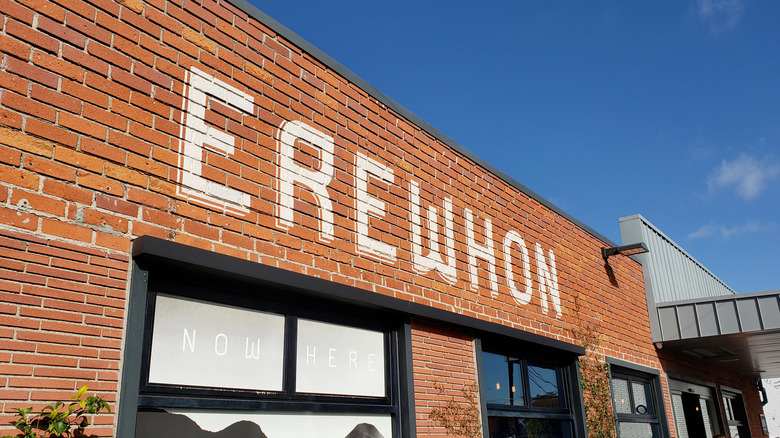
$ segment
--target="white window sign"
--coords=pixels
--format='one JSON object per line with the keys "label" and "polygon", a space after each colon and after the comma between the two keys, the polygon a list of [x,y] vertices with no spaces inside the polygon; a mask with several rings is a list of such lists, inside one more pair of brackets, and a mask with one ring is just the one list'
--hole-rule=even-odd
{"label": "white window sign", "polygon": [[159,294],[156,301],[149,376],[150,383],[154,383],[255,390],[281,391],[283,380],[283,363],[285,318],[280,315],[167,295]]}
{"label": "white window sign", "polygon": [[350,437],[373,438],[392,438],[392,417],[388,414],[373,414],[274,412],[217,410],[213,411],[186,409],[166,409],[165,411],[149,412],[139,412],[136,432],[136,436],[146,438],[169,437],[171,432],[190,437],[210,436],[247,438],[254,437],[285,438],[341,438]]}
{"label": "white window sign", "polygon": [[385,395],[385,352],[384,333],[301,319],[298,321],[296,391],[308,393],[371,396],[381,397]]}

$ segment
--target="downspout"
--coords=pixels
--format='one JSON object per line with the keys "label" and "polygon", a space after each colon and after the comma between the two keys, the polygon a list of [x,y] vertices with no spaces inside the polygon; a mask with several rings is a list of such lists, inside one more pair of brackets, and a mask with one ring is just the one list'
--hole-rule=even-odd
{"label": "downspout", "polygon": [[763,382],[761,378],[756,378],[757,389],[758,389],[761,395],[762,405],[763,406],[764,406],[769,402],[766,390],[763,384]]}

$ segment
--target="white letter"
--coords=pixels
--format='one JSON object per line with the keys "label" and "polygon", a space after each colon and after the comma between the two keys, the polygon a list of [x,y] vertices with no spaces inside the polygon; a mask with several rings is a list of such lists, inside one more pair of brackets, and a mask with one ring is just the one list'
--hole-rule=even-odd
{"label": "white letter", "polygon": [[370,372],[374,372],[375,370],[373,366],[374,364],[374,360],[375,354],[368,354],[368,367]]}
{"label": "white letter", "polygon": [[410,181],[411,206],[412,241],[414,268],[417,272],[423,275],[435,269],[440,273],[445,280],[452,284],[457,283],[457,276],[455,262],[454,233],[452,203],[451,197],[444,200],[445,227],[447,256],[445,262],[439,248],[439,217],[437,210],[433,205],[429,206],[427,214],[427,227],[429,234],[428,254],[424,256],[422,244],[419,183],[415,181]]}
{"label": "white letter", "polygon": [[334,348],[329,348],[329,352],[328,365],[330,367],[335,368],[336,366],[334,362],[335,360],[335,352],[338,350]]}
{"label": "white letter", "polygon": [[369,175],[389,184],[393,183],[393,170],[386,167],[358,152],[355,171],[356,189],[357,241],[358,252],[364,253],[364,255],[377,257],[383,260],[394,261],[396,257],[396,248],[389,244],[373,238],[368,235],[369,227],[369,216],[382,219],[385,215],[385,202],[369,195],[368,190],[368,181]]}
{"label": "white letter", "polygon": [[[527,248],[520,234],[513,230],[507,233],[504,239],[505,266],[507,285],[510,289],[513,298],[520,304],[525,305],[529,303],[532,297],[532,281],[531,277],[529,256]],[[525,291],[518,290],[515,284],[511,251],[511,246],[512,242],[520,247],[525,281]]]}
{"label": "white letter", "polygon": [[349,369],[353,369],[357,370],[357,352],[353,351],[349,351]]}
{"label": "white letter", "polygon": [[562,316],[561,309],[556,266],[553,252],[549,249],[550,268],[546,265],[542,247],[537,242],[536,247],[536,254],[538,274],[538,281],[540,285],[540,297],[543,311],[548,313],[548,292],[552,299],[552,304],[558,318]]}
{"label": "white letter", "polygon": [[[256,343],[250,343],[248,336],[246,339],[245,358],[250,359],[248,358],[259,359],[260,357],[260,339],[258,338]],[[255,346],[257,346],[257,351],[255,351]]]}
{"label": "white letter", "polygon": [[[214,344],[215,353],[220,356],[224,356],[227,352],[228,346],[228,339],[226,335],[221,333],[220,333],[216,335],[215,340],[215,346]],[[218,344],[220,339],[223,339],[224,345],[224,347],[220,353]]]}
{"label": "white letter", "polygon": [[316,346],[311,347],[311,351],[309,350],[310,346],[308,345],[307,344],[306,363],[308,366],[309,364],[309,360],[311,357],[311,364],[312,366],[316,366],[316,356],[315,358],[316,350]]}
{"label": "white letter", "polygon": [[[312,127],[306,125],[299,121],[282,122],[277,135],[278,159],[277,176],[278,186],[276,212],[276,225],[280,228],[286,230],[294,225],[295,184],[297,183],[309,189],[312,193],[320,209],[320,231],[319,240],[330,243],[334,238],[334,223],[332,203],[327,188],[334,175],[334,143],[333,138]],[[319,151],[320,169],[316,170],[303,167],[294,160],[296,141],[303,141]]]}
{"label": "white letter", "polygon": [[187,345],[189,344],[190,352],[194,353],[195,347],[195,340],[196,330],[193,329],[191,338],[188,331],[185,327],[184,329],[183,336],[183,342],[182,351],[185,351]]}
{"label": "white letter", "polygon": [[498,296],[497,283],[497,278],[495,266],[495,261],[494,246],[492,234],[492,224],[490,219],[485,219],[484,223],[485,235],[485,246],[477,244],[475,237],[473,219],[473,214],[469,209],[465,209],[466,230],[468,250],[468,259],[470,267],[471,290],[478,291],[477,256],[487,262],[490,279],[491,292],[493,297]]}
{"label": "white letter", "polygon": [[249,213],[250,195],[227,186],[227,181],[217,182],[203,178],[202,168],[204,157],[204,147],[229,157],[235,152],[235,137],[206,123],[205,115],[208,104],[208,96],[221,100],[223,104],[252,115],[254,109],[253,100],[251,96],[208,74],[193,67],[184,79],[190,83],[184,90],[185,94],[182,110],[182,154],[179,158],[179,169],[177,193],[198,203],[242,215]]}

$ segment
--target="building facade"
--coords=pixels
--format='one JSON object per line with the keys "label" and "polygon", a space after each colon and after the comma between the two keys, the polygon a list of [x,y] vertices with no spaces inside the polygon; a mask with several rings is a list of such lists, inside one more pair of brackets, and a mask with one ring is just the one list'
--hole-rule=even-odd
{"label": "building facade", "polygon": [[484,436],[586,436],[586,419],[578,362],[586,352],[611,364],[611,391],[620,437],[676,436],[670,373],[680,373],[701,384],[715,375],[741,396],[747,433],[762,437],[758,416],[761,406],[752,377],[685,355],[659,350],[653,342],[642,264],[621,254],[604,259],[601,248],[617,246],[444,136],[279,24],[244,1],[0,0],[0,252],[0,422],[9,425],[19,407],[43,408],[53,400],[65,400],[83,385],[112,403],[112,414],[95,416],[91,434],[122,437],[185,436],[433,436],[451,434],[437,415],[450,402],[479,419]]}

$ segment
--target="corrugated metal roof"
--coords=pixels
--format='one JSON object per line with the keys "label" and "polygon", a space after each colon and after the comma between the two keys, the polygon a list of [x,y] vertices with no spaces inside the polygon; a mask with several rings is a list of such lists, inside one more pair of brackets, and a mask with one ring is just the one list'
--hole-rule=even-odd
{"label": "corrugated metal roof", "polygon": [[648,221],[641,214],[620,218],[621,237],[624,245],[643,242],[647,245],[649,252],[634,257],[643,265],[645,278],[650,281],[655,304],[667,302],[695,299],[735,294],[736,292]]}

